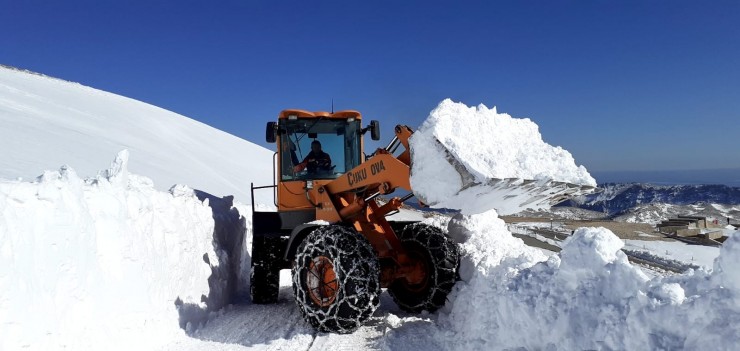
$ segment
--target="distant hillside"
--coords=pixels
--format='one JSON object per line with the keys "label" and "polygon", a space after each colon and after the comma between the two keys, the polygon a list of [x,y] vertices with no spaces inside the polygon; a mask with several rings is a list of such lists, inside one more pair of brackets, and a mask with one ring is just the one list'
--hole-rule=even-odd
{"label": "distant hillside", "polygon": [[620,222],[647,223],[655,224],[667,219],[676,217],[679,215],[689,215],[706,217],[711,220],[717,220],[717,224],[726,225],[728,217],[734,225],[740,218],[740,205],[726,205],[702,203],[687,205],[678,205],[658,203],[651,203],[653,204],[639,205],[613,219]]}
{"label": "distant hillside", "polygon": [[573,199],[563,203],[557,206],[571,206],[603,213],[611,217],[618,216],[625,214],[631,209],[637,206],[657,203],[677,205],[708,204],[724,204],[729,205],[740,204],[740,187],[732,187],[724,185],[679,185],[667,186],[637,183],[630,184],[614,183],[608,183],[600,186],[603,191],[599,193]]}

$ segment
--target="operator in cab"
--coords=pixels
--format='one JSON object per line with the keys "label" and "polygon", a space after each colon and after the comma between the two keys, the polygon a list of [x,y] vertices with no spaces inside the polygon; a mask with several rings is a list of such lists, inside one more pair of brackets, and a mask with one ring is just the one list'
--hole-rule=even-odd
{"label": "operator in cab", "polygon": [[307,168],[307,174],[315,174],[321,172],[327,172],[331,171],[331,159],[329,155],[322,151],[321,143],[317,140],[313,140],[311,144],[311,150],[301,163],[297,164],[294,168],[294,172],[299,172]]}

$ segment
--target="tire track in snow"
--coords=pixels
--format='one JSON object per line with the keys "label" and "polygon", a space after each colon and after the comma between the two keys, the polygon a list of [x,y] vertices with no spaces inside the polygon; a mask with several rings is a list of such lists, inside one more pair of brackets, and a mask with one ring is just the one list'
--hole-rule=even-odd
{"label": "tire track in snow", "polygon": [[303,318],[295,303],[290,280],[290,271],[284,270],[281,274],[281,285],[278,303],[274,304],[260,305],[248,303],[243,305],[233,305],[227,308],[218,316],[214,317],[203,327],[194,332],[191,337],[200,340],[193,340],[200,349],[239,350],[383,350],[383,338],[389,329],[385,318],[389,313],[402,314],[386,292],[381,295],[381,306],[375,313],[362,327],[352,334],[317,333]]}
{"label": "tire track in snow", "polygon": [[191,334],[193,338],[221,343],[245,346],[249,349],[260,350],[307,350],[314,341],[317,333],[304,321],[293,300],[292,289],[288,286],[281,286],[278,303],[261,305],[255,304],[233,305],[229,307],[219,316],[212,319],[202,328]]}

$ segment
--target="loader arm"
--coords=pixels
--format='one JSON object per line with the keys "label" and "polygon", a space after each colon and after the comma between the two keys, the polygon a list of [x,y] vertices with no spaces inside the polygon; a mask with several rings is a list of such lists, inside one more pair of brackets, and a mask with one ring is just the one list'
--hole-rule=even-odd
{"label": "loader arm", "polygon": [[[377,252],[380,259],[389,259],[396,262],[392,269],[384,269],[380,280],[386,286],[399,277],[405,277],[412,281],[418,281],[422,278],[416,263],[409,259],[400,240],[385,217],[389,213],[397,210],[401,207],[403,200],[397,196],[381,206],[375,201],[375,197],[382,194],[388,194],[399,188],[411,191],[410,182],[410,154],[407,141],[413,132],[408,126],[396,126],[396,135],[388,147],[378,149],[372,157],[334,181],[327,183],[312,190],[315,203],[324,205],[317,206],[317,220],[325,216],[328,221],[334,216],[338,216],[340,221],[350,224],[367,238]],[[402,144],[406,148],[397,156],[392,155]],[[327,208],[326,204],[331,204],[332,209]]]}
{"label": "loader arm", "polygon": [[[371,158],[357,167],[349,171],[342,177],[326,185],[328,189],[335,193],[350,191],[375,184],[379,186],[386,182],[393,189],[400,187],[411,192],[409,180],[411,160],[410,157],[409,139],[414,132],[407,126],[398,124],[395,128],[395,137],[387,147],[377,149]],[[403,145],[405,149],[399,156],[393,156],[399,145]],[[384,194],[388,192],[380,192]]]}
{"label": "loader arm", "polygon": [[[343,220],[356,215],[365,208],[365,202],[378,195],[385,195],[393,192],[398,188],[411,191],[410,181],[411,163],[408,140],[413,132],[408,126],[398,125],[395,129],[395,137],[387,147],[377,149],[373,156],[357,167],[348,171],[341,177],[325,185],[323,189],[331,199]],[[383,216],[389,212],[399,209],[401,204],[400,198],[394,198],[386,204],[379,215]],[[351,193],[356,195],[352,204],[344,205],[340,195]],[[397,156],[392,155],[401,144],[405,149]]]}

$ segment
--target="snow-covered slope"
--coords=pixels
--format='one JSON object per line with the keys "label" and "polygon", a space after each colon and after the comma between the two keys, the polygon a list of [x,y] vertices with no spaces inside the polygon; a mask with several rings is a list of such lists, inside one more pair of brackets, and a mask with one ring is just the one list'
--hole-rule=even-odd
{"label": "snow-covered slope", "polygon": [[[186,117],[142,102],[77,84],[0,66],[0,148],[3,152],[0,158],[0,179],[33,179],[45,170],[57,169],[64,164],[72,166],[81,176],[91,176],[123,149],[129,149],[131,156],[129,168],[132,172],[145,175],[153,180],[157,189],[166,190],[175,184],[185,184],[218,196],[233,195],[242,203],[249,203],[249,182],[265,185],[272,183],[272,153],[266,149]],[[271,193],[267,192],[259,199],[266,203],[272,203]],[[254,121],[245,121],[244,128],[255,128]]]}

